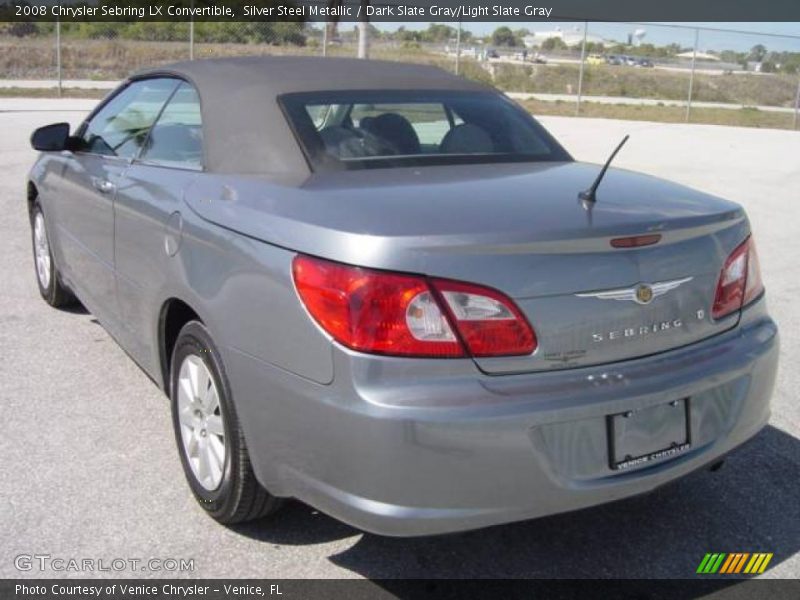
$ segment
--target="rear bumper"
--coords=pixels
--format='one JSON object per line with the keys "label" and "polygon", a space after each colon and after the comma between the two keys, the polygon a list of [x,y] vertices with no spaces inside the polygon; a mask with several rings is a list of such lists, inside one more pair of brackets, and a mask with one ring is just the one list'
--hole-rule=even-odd
{"label": "rear bumper", "polygon": [[[653,356],[604,366],[523,375],[485,376],[468,360],[422,360],[369,357],[334,348],[335,379],[331,385],[319,385],[228,348],[225,359],[257,478],[274,494],[294,497],[359,528],[384,535],[409,536],[445,533],[564,512],[647,492],[717,459],[752,437],[766,424],[778,364],[779,336],[761,301],[747,310],[738,328],[692,346]],[[606,415],[639,409],[691,397],[691,447],[681,454],[622,471],[609,468]]]}

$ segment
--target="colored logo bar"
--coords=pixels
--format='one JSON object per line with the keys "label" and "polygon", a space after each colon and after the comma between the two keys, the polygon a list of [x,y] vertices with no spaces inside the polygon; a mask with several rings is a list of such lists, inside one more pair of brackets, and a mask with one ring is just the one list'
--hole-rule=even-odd
{"label": "colored logo bar", "polygon": [[773,553],[706,553],[695,573],[702,574],[758,574],[763,573],[766,569],[773,556]]}

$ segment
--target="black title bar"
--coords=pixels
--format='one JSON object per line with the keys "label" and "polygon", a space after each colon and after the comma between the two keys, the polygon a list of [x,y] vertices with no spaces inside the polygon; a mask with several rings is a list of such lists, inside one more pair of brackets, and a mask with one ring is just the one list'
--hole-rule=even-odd
{"label": "black title bar", "polygon": [[146,21],[157,22],[180,21],[356,21],[366,19],[373,22],[442,21],[482,22],[502,21],[711,21],[800,21],[800,0],[764,0],[743,2],[727,0],[424,0],[217,0],[61,0],[0,0],[0,21],[19,22],[39,22]]}

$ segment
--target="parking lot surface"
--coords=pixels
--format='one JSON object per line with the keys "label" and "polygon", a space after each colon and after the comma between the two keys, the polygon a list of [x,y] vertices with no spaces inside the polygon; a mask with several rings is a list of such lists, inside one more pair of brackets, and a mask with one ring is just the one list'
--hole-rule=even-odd
{"label": "parking lot surface", "polygon": [[[800,577],[800,370],[795,365],[800,349],[800,132],[561,118],[541,119],[578,159],[601,163],[625,132],[632,137],[617,158],[617,165],[663,176],[742,203],[751,215],[771,311],[782,330],[782,362],[770,424],[757,438],[733,454],[719,473],[698,472],[651,494],[584,511],[462,534],[420,539],[390,539],[362,533],[295,501],[272,519],[226,529],[205,516],[190,495],[176,454],[166,398],[85,310],[57,311],[46,306],[37,293],[25,204],[25,175],[35,157],[27,139],[36,126],[63,120],[78,123],[91,102],[79,101],[0,101],[0,272],[3,276],[0,297],[0,402],[3,418],[0,479],[0,576],[161,576],[289,578],[502,577],[660,577],[691,578],[705,552],[774,552],[766,577]],[[16,570],[13,559],[22,554],[47,554],[53,557],[103,559],[194,559],[193,572],[64,573]]]}

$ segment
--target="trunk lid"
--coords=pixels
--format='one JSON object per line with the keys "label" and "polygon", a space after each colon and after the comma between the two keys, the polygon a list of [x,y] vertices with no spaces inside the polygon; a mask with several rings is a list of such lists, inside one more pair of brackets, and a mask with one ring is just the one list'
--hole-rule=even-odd
{"label": "trunk lid", "polygon": [[[718,276],[727,255],[748,235],[747,219],[738,205],[667,181],[618,169],[609,169],[597,193],[597,203],[587,211],[576,197],[595,178],[599,167],[575,162],[370,170],[316,175],[299,185],[276,185],[253,179],[217,180],[224,201],[208,200],[216,194],[206,180],[203,196],[188,189],[187,201],[202,217],[259,239],[291,249],[347,263],[467,281],[496,288],[513,298],[535,329],[540,346],[532,356],[476,359],[480,368],[488,373],[526,372],[602,364],[649,355],[696,342],[736,326],[738,314],[716,322],[710,318]],[[636,248],[613,248],[610,239],[645,234],[661,234],[658,244]],[[635,297],[640,285],[645,296]]]}

